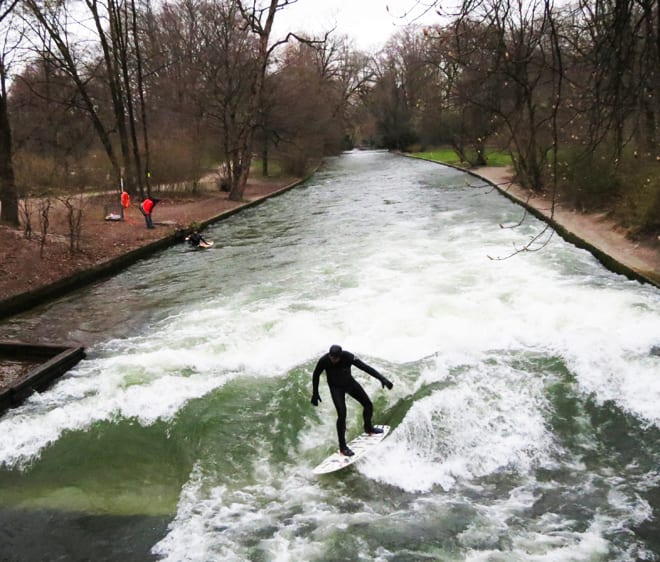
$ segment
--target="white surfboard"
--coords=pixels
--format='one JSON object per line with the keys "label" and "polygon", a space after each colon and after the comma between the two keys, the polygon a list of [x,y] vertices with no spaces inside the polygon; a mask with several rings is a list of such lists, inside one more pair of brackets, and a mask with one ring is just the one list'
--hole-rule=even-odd
{"label": "white surfboard", "polygon": [[338,452],[333,453],[312,470],[314,474],[325,474],[339,470],[351,465],[373,449],[377,445],[388,435],[391,426],[383,425],[374,426],[383,429],[383,433],[375,434],[371,434],[363,433],[348,443],[348,446],[355,454],[349,457],[345,456]]}

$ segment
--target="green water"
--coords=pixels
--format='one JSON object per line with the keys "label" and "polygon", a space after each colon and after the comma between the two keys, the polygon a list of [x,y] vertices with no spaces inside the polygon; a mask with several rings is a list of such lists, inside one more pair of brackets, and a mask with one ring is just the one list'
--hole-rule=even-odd
{"label": "green water", "polygon": [[[541,252],[501,262],[487,256],[504,255],[543,226],[531,219],[519,230],[500,229],[498,224],[515,220],[521,210],[491,190],[473,188],[469,176],[429,163],[377,152],[355,153],[333,160],[307,184],[216,225],[204,235],[217,243],[211,251],[192,253],[173,247],[106,281],[1,324],[6,337],[26,333],[85,344],[88,357],[50,389],[0,418],[0,560],[216,561],[455,560],[659,560],[660,358],[650,353],[660,333],[660,294],[606,271],[592,257],[556,238]],[[360,370],[353,373],[374,401],[375,422],[392,425],[392,433],[372,455],[346,470],[319,478],[311,469],[336,447],[334,408],[323,380],[320,407],[311,407],[311,371],[331,343],[340,343],[395,382],[390,392]],[[360,432],[361,408],[349,400],[348,436]]]}

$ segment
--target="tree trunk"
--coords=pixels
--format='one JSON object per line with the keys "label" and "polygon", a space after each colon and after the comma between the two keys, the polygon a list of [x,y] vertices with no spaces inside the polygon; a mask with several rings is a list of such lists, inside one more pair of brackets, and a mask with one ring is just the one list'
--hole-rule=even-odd
{"label": "tree trunk", "polygon": [[133,41],[135,49],[135,53],[137,69],[137,85],[138,89],[142,124],[142,129],[144,148],[144,169],[143,171],[147,194],[151,197],[150,168],[150,157],[149,140],[146,107],[144,92],[144,85],[142,61],[142,57],[138,33],[137,18],[137,13],[134,0],[131,0],[132,10],[132,21]]}
{"label": "tree trunk", "polygon": [[263,97],[265,79],[269,56],[272,49],[268,45],[276,11],[288,3],[279,4],[279,0],[270,0],[265,23],[262,23],[254,7],[252,13],[239,2],[238,7],[246,22],[259,37],[258,62],[253,80],[252,97],[249,106],[250,121],[242,133],[237,156],[238,168],[232,171],[231,178],[231,189],[228,198],[233,201],[242,201],[245,190],[252,160],[252,153],[256,129],[259,125],[259,118]]}
{"label": "tree trunk", "polygon": [[93,15],[101,44],[104,58],[106,62],[107,80],[113,103],[113,111],[118,135],[124,170],[129,172],[126,190],[133,195],[136,191],[136,182],[134,165],[131,161],[131,155],[129,137],[126,119],[127,112],[124,98],[129,96],[131,92],[125,92],[122,86],[122,77],[121,70],[122,62],[125,57],[121,48],[122,31],[121,18],[118,7],[113,0],[108,3],[108,12],[111,44],[109,44],[104,30],[102,18],[99,13],[96,0],[86,0]]}
{"label": "tree trunk", "polygon": [[265,137],[262,148],[262,177],[268,177],[269,172],[268,165],[268,141]]}
{"label": "tree trunk", "polygon": [[5,78],[5,72],[4,65],[0,60],[0,178],[0,222],[6,224],[17,227],[20,226],[17,190],[13,166],[12,138],[8,112]]}

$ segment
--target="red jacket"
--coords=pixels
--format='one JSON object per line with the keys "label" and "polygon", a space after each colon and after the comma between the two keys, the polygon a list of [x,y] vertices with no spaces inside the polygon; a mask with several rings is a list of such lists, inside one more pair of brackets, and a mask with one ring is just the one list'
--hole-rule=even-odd
{"label": "red jacket", "polygon": [[152,199],[148,198],[141,203],[143,209],[146,214],[151,214],[152,210],[155,205],[155,203]]}

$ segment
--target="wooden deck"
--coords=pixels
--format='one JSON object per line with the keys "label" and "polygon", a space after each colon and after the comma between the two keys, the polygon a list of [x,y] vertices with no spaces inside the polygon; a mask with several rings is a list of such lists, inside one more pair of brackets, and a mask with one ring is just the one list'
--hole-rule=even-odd
{"label": "wooden deck", "polygon": [[31,394],[35,391],[42,391],[85,357],[84,348],[63,345],[41,344],[21,342],[0,341],[0,415],[8,409],[19,405]]}

